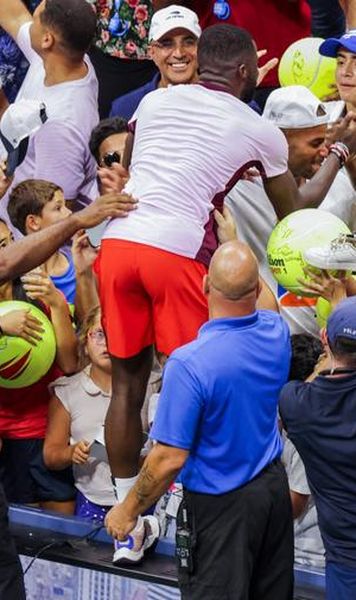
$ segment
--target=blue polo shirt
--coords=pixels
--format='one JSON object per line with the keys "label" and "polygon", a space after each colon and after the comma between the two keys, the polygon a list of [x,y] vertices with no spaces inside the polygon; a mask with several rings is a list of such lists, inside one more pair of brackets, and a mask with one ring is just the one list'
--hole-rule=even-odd
{"label": "blue polo shirt", "polygon": [[181,472],[181,481],[188,490],[199,493],[220,494],[236,489],[253,479],[270,463],[281,454],[282,444],[277,425],[277,406],[279,393],[288,376],[290,359],[290,343],[288,326],[278,314],[271,311],[258,311],[246,317],[213,319],[200,328],[197,340],[176,350],[166,364],[157,412],[151,433],[151,438],[165,444],[190,451],[189,456]]}
{"label": "blue polo shirt", "polygon": [[[288,432],[288,436],[294,444],[304,463],[308,480],[316,504],[319,525],[325,548],[327,560],[356,568],[356,373],[352,375],[333,378],[319,376],[310,383],[292,381],[285,385],[280,395],[280,411],[283,422]],[[355,597],[350,592],[350,600]]]}
{"label": "blue polo shirt", "polygon": [[152,91],[157,89],[160,78],[160,73],[157,73],[149,82],[126,94],[117,98],[113,101],[111,106],[110,117],[114,117],[117,116],[125,118],[128,120],[132,117],[136,109],[144,96]]}

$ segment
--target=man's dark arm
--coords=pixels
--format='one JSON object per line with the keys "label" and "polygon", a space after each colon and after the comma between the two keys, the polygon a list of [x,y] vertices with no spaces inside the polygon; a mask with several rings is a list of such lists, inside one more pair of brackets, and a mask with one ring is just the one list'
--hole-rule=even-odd
{"label": "man's dark arm", "polygon": [[304,208],[317,208],[324,199],[335,178],[340,166],[339,160],[336,155],[330,154],[319,170],[309,182],[298,188],[292,173],[288,171],[284,174],[265,180],[264,185],[265,190],[275,210],[277,217],[281,219],[296,210]]}
{"label": "man's dark arm", "polygon": [[112,193],[101,197],[83,210],[73,214],[64,220],[36,233],[29,235],[1,250],[0,255],[0,284],[6,281],[11,280],[38,266],[44,262],[78,230],[92,227],[110,217],[126,217],[134,207],[136,203],[129,195]]}

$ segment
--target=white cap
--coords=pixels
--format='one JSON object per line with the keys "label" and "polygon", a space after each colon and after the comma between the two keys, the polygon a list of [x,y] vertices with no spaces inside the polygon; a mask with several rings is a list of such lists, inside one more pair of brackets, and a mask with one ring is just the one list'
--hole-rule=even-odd
{"label": "white cap", "polygon": [[7,175],[11,175],[24,158],[27,150],[27,143],[29,136],[37,131],[47,119],[46,108],[45,104],[39,101],[22,99],[10,105],[3,114],[0,123],[0,138],[8,154],[7,161]]}
{"label": "white cap", "polygon": [[277,127],[287,129],[299,129],[315,127],[319,125],[327,124],[329,120],[328,112],[324,104],[307,88],[303,86],[287,86],[274,90],[268,97],[263,114],[263,117],[274,123]]}
{"label": "white cap", "polygon": [[149,40],[157,41],[167,33],[173,30],[173,29],[182,28],[190,32],[199,39],[201,33],[201,29],[197,14],[193,11],[185,7],[177,5],[172,5],[155,12],[152,18],[149,33]]}

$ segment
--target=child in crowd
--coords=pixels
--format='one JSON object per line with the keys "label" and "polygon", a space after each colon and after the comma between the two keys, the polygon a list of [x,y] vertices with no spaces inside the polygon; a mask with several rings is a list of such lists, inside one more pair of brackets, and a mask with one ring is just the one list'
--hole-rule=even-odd
{"label": "child in crowd", "polygon": [[[3,283],[0,287],[0,301],[20,300],[34,304],[39,308],[51,319],[56,338],[57,350],[55,362],[47,374],[37,382],[27,387],[19,389],[8,389],[0,388],[0,437],[4,441],[0,457],[0,477],[4,486],[7,499],[11,502],[33,504],[67,513],[72,513],[74,492],[71,470],[51,473],[43,464],[42,451],[46,428],[49,397],[48,385],[62,373],[73,373],[77,366],[77,343],[71,322],[68,307],[64,297],[54,286],[48,275],[38,270],[16,280]],[[14,310],[0,317],[0,331],[2,335],[21,337],[34,344],[41,338],[41,323],[26,310]],[[4,221],[0,221],[0,250],[12,242],[12,234]]]}
{"label": "child in crowd", "polygon": [[53,469],[61,469],[73,465],[77,498],[75,514],[102,523],[107,511],[114,503],[114,495],[105,447],[94,441],[104,422],[110,399],[111,383],[111,362],[107,349],[105,335],[101,326],[100,307],[95,307],[84,320],[80,334],[80,353],[82,366],[87,365],[78,373],[68,378],[62,377],[53,383],[48,425],[44,448],[44,459],[47,466]]}
{"label": "child in crowd", "polygon": [[[71,212],[66,206],[63,191],[55,184],[41,180],[26,180],[17,185],[11,192],[8,205],[8,212],[12,225],[18,229],[24,236],[41,230],[69,216]],[[54,284],[64,295],[73,313],[76,294],[76,275],[70,248],[61,248],[50,257],[43,265],[43,269],[51,278]]]}

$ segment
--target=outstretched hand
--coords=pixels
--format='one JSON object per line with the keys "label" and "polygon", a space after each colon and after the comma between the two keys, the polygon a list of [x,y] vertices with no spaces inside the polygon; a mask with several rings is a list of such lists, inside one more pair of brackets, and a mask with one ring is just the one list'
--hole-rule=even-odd
{"label": "outstretched hand", "polygon": [[[270,71],[276,67],[279,61],[278,58],[273,58],[266,62],[263,66],[262,66],[258,68],[258,76],[256,85],[259,86]],[[257,55],[258,59],[259,59],[264,56],[267,52],[267,51],[268,50],[265,49],[257,51]]]}
{"label": "outstretched hand", "polygon": [[6,169],[6,163],[4,162],[0,162],[0,199],[3,197],[10,186],[13,180],[13,177],[9,177],[5,175]]}
{"label": "outstretched hand", "polygon": [[78,229],[87,229],[97,225],[106,219],[111,218],[124,218],[128,216],[131,211],[137,209],[137,200],[128,194],[112,192],[103,195],[99,197],[87,207],[73,215],[79,221],[79,225]]}
{"label": "outstretched hand", "polygon": [[114,163],[109,167],[98,167],[98,175],[100,182],[100,189],[102,194],[113,192],[121,192],[126,184],[129,178],[129,174],[127,170],[119,163]]}
{"label": "outstretched hand", "polygon": [[87,232],[82,230],[77,232],[73,237],[72,250],[72,256],[75,269],[77,274],[82,274],[90,271],[96,257],[98,253],[98,249],[95,248],[90,244]]}
{"label": "outstretched hand", "polygon": [[305,272],[309,279],[308,280],[298,279],[299,283],[303,286],[304,291],[315,296],[321,297],[328,301],[334,307],[342,300],[347,297],[346,284],[347,277],[345,271],[338,271],[335,276],[328,271],[322,269],[318,274],[311,267],[306,267]]}
{"label": "outstretched hand", "polygon": [[222,213],[216,209],[214,212],[214,217],[218,227],[217,232],[219,243],[222,244],[229,241],[236,240],[237,236],[236,225],[233,217],[231,212],[228,207],[224,205]]}
{"label": "outstretched hand", "polygon": [[33,345],[36,345],[42,338],[44,331],[42,324],[38,319],[31,314],[30,307],[27,309],[13,310],[1,316],[1,321],[0,323],[2,331],[7,335],[21,337]]}

